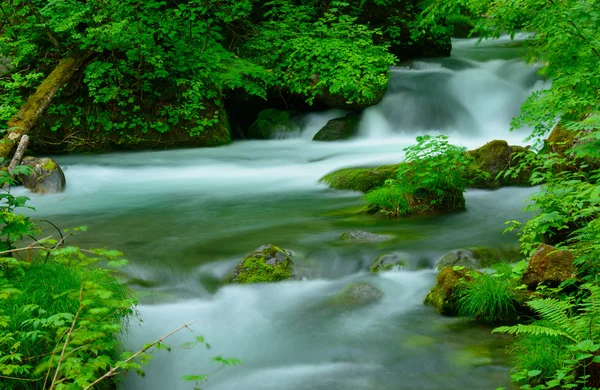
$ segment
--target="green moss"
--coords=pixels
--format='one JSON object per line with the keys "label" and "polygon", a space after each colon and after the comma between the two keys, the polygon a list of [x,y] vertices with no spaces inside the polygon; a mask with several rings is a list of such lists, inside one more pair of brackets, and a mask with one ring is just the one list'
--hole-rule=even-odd
{"label": "green moss", "polygon": [[265,139],[271,139],[279,132],[289,132],[299,130],[299,128],[292,122],[292,118],[297,114],[292,111],[286,111],[274,109],[267,109],[260,112],[257,119],[248,130],[248,135],[250,138]]}
{"label": "green moss", "polygon": [[[466,176],[473,181],[470,188],[494,189],[503,186],[531,186],[529,180],[532,171],[531,168],[522,170],[516,177],[498,177],[498,174],[503,171],[518,166],[520,162],[517,154],[529,151],[527,149],[519,146],[509,146],[507,142],[503,140],[494,140],[479,148],[466,153],[473,158],[473,163],[467,170]],[[483,176],[480,172],[484,172]]]}
{"label": "green moss", "polygon": [[571,148],[572,148],[580,132],[569,130],[562,123],[558,123],[554,128],[550,134],[547,140],[548,145],[551,152],[557,153],[564,157],[566,156],[566,152]]}
{"label": "green moss", "polygon": [[382,186],[386,180],[395,178],[400,164],[395,165],[389,165],[373,168],[346,168],[335,171],[324,176],[320,181],[325,183],[331,188],[339,190],[348,190],[359,191],[365,193],[371,190]]}
{"label": "green moss", "polygon": [[278,247],[272,245],[268,245],[257,249],[245,257],[237,267],[235,272],[230,281],[232,283],[246,284],[255,283],[268,283],[291,279],[293,276],[293,262],[285,251]]}
{"label": "green moss", "polygon": [[43,169],[47,171],[52,171],[56,169],[56,165],[53,160],[49,159],[47,159],[47,160],[42,166]]}
{"label": "green moss", "polygon": [[437,277],[436,284],[427,295],[424,301],[425,304],[434,307],[440,314],[452,316],[458,314],[457,302],[460,289],[463,282],[471,280],[469,273],[471,271],[465,268],[453,267],[448,267],[441,270]]}

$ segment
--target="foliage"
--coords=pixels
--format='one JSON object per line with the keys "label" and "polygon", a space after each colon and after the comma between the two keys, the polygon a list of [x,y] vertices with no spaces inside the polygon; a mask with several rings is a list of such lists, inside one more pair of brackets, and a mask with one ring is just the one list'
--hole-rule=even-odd
{"label": "foliage", "polygon": [[[191,134],[196,134],[217,123],[222,89],[243,88],[253,94],[264,95],[264,69],[237,57],[223,46],[225,27],[248,17],[252,6],[250,1],[198,2],[194,1],[170,2],[160,0],[140,1],[88,1],[84,3],[33,1],[14,1],[6,5],[4,11],[13,17],[14,23],[5,24],[0,43],[1,54],[12,58],[14,67],[9,76],[3,79],[0,88],[6,96],[21,95],[12,97],[12,104],[1,114],[3,118],[15,112],[15,106],[22,101],[23,92],[28,93],[34,84],[24,82],[30,79],[39,81],[40,73],[48,74],[56,60],[72,50],[87,50],[93,54],[82,75],[87,95],[96,107],[93,113],[76,108],[82,105],[85,94],[73,101],[64,98],[62,103],[53,107],[50,112],[76,116],[71,124],[87,123],[89,128],[115,132],[122,134],[134,128],[144,133],[151,131],[164,132],[175,126],[186,126]],[[52,46],[47,38],[50,33],[59,43],[58,47]],[[26,69],[37,69],[30,76]],[[143,114],[153,112],[153,118]],[[38,15],[46,22],[40,23]]]}
{"label": "foliage", "polygon": [[519,304],[519,279],[520,275],[514,271],[512,266],[504,263],[499,263],[494,267],[494,272],[490,274],[486,273],[471,272],[469,281],[463,284],[460,290],[460,296],[457,303],[459,315],[486,322],[495,322],[511,320],[515,318]]}
{"label": "foliage", "polygon": [[[0,389],[71,389],[110,388],[106,380],[123,371],[132,370],[142,374],[142,365],[149,362],[151,349],[171,349],[163,341],[175,331],[133,353],[121,350],[120,337],[126,330],[136,304],[131,291],[115,277],[113,268],[127,264],[119,251],[100,249],[87,250],[65,245],[66,238],[84,227],[61,233],[61,241],[48,238],[40,240],[35,239],[38,229],[30,218],[16,213],[18,208],[26,207],[27,197],[14,197],[9,191],[13,178],[8,172],[0,171],[0,186],[8,184],[1,197],[0,208],[3,229],[0,234],[0,327]],[[196,389],[209,375],[192,375],[181,379],[196,383]],[[222,367],[238,364],[238,360],[218,357],[213,360]],[[191,347],[197,344],[209,346],[201,336],[184,347]],[[33,240],[29,245],[16,249],[26,235]],[[12,173],[28,174],[30,170],[18,166]],[[187,324],[177,330],[188,328]]]}
{"label": "foliage", "polygon": [[358,23],[356,18],[344,13],[347,3],[340,1],[332,1],[331,6],[322,16],[316,16],[312,5],[297,5],[288,0],[276,0],[269,3],[272,7],[264,15],[266,19],[258,28],[257,32],[247,43],[243,49],[253,61],[264,66],[270,72],[271,78],[270,83],[289,92],[308,97],[309,103],[317,96],[339,95],[345,98],[338,104],[371,104],[380,100],[387,88],[388,74],[388,66],[395,62],[395,57],[387,52],[387,45],[373,45],[373,35],[382,33],[372,30],[366,25]]}
{"label": "foliage", "polygon": [[405,148],[405,162],[399,166],[396,180],[388,180],[386,185],[369,193],[365,196],[369,209],[382,211],[390,215],[405,215],[411,213],[422,213],[441,210],[454,210],[464,208],[464,199],[463,194],[470,182],[465,173],[472,159],[463,148],[450,144],[447,136],[442,135],[435,137],[427,135],[417,137],[417,144]]}
{"label": "foliage", "polygon": [[[541,372],[535,376],[537,381],[544,380],[549,380],[557,371],[565,368],[565,361],[573,358],[572,354],[566,349],[570,341],[556,337],[548,337],[544,335],[524,334],[518,336],[509,348],[511,355],[511,363],[516,371],[522,375],[529,372]],[[546,327],[555,328],[550,322],[541,320],[536,324]]]}
{"label": "foliage", "polygon": [[410,195],[410,189],[397,184],[388,182],[388,183],[365,194],[364,198],[367,204],[368,209],[381,212],[387,215],[393,216],[406,215],[412,212],[413,210],[410,205],[411,200]]}
{"label": "foliage", "polygon": [[[507,326],[496,328],[494,332],[532,336],[543,340],[551,338],[550,344],[559,344],[566,343],[565,348],[555,356],[563,360],[549,363],[549,366],[560,367],[553,372],[543,371],[540,366],[534,370],[528,370],[529,367],[515,373],[512,378],[518,382],[526,382],[534,379],[540,382],[533,389],[550,389],[559,386],[563,388],[578,388],[582,386],[588,389],[598,386],[597,365],[600,361],[600,286],[588,284],[581,287],[582,295],[579,299],[569,297],[562,299],[550,298],[536,299],[527,303],[541,317],[541,321],[526,325]],[[520,388],[532,388],[527,384]]]}

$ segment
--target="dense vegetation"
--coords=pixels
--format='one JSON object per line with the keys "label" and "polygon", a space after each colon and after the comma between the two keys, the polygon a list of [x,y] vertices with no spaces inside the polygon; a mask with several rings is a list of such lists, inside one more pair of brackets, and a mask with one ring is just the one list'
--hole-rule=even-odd
{"label": "dense vegetation", "polygon": [[[474,32],[488,38],[523,31],[531,33],[524,45],[528,60],[542,65],[542,73],[553,80],[552,88],[532,94],[513,123],[514,128],[529,126],[540,153],[522,153],[520,164],[501,174],[509,177],[531,172],[530,182],[541,186],[526,209],[536,213],[525,225],[510,221],[508,230],[518,229],[524,263],[496,266],[492,273],[466,272],[456,301],[458,314],[489,323],[513,322],[494,331],[519,335],[511,348],[515,382],[523,389],[600,388],[600,127],[600,10],[597,0],[513,0],[462,0],[415,2],[407,0],[341,1],[244,0],[202,1],[65,1],[17,0],[3,4],[0,31],[0,123],[6,124],[62,59],[77,55],[84,62],[36,126],[35,147],[46,151],[103,150],[118,144],[126,147],[168,145],[216,145],[230,141],[226,108],[227,100],[294,96],[307,103],[356,110],[378,103],[387,87],[388,66],[398,61],[398,56],[428,53],[414,49],[424,41],[444,55],[445,37],[458,26],[471,26]],[[65,240],[36,239],[40,229],[27,217],[14,212],[28,200],[6,193],[2,195],[0,244],[0,388],[85,388],[106,375],[129,369],[141,369],[133,354],[121,351],[118,338],[135,303],[130,292],[115,280],[111,267],[123,264],[120,253],[106,250],[86,250],[65,245]],[[464,174],[471,157],[444,137],[420,137],[416,145],[406,149],[406,162],[392,168],[397,177],[370,191],[364,196],[370,208],[394,216],[465,208],[463,193],[470,183]],[[523,281],[528,261],[542,242],[573,253],[576,275],[556,285],[526,285]],[[553,128],[568,133],[565,144],[542,141]],[[1,185],[13,179],[3,170]],[[188,381],[201,382],[204,376],[188,376]],[[164,346],[160,340],[150,346]]]}
{"label": "dense vegetation", "polygon": [[[311,103],[316,99],[332,107],[360,108],[377,103],[387,88],[388,66],[398,60],[397,56],[419,55],[418,47],[430,48],[443,41],[438,55],[449,55],[449,37],[416,27],[420,12],[418,2],[410,0],[358,1],[226,0],[222,1],[91,1],[83,2],[32,0],[16,0],[3,5],[0,23],[0,77],[0,123],[6,123],[63,57],[76,56],[83,58],[83,64],[65,88],[61,89],[43,120],[37,124],[33,147],[45,151],[97,150],[118,147],[165,147],[171,145],[219,145],[230,140],[225,104],[226,98],[241,99],[272,96],[284,102],[292,96]],[[263,108],[280,103],[264,103]]]}
{"label": "dense vegetation", "polygon": [[[532,139],[539,141],[545,138],[559,119],[561,124],[553,131],[565,133],[562,139],[551,137],[538,154],[525,155],[521,168],[534,165],[531,181],[542,186],[533,196],[527,210],[535,212],[534,217],[522,226],[515,222],[510,223],[509,230],[518,228],[524,256],[530,258],[540,243],[549,243],[572,252],[575,256],[576,278],[566,279],[558,286],[539,285],[531,291],[520,282],[525,269],[520,262],[512,271],[479,277],[467,283],[459,303],[462,313],[478,319],[499,321],[515,309],[514,304],[516,296],[531,309],[518,308],[523,313],[533,313],[533,323],[500,327],[495,331],[520,335],[511,350],[515,367],[513,379],[524,389],[576,388],[591,389],[600,387],[600,308],[598,304],[600,241],[600,117],[600,98],[598,81],[600,74],[600,35],[596,27],[600,21],[600,9],[594,0],[536,2],[532,0],[504,1],[455,0],[446,2],[432,2],[425,14],[425,23],[431,22],[440,14],[455,20],[469,20],[477,33],[490,38],[506,32],[512,35],[521,30],[532,33],[524,44],[529,61],[543,64],[542,72],[554,80],[550,89],[534,93],[523,106],[521,113],[513,122],[514,127],[530,125]],[[518,168],[503,173],[508,176],[518,174]],[[471,15],[486,15],[475,20]]]}

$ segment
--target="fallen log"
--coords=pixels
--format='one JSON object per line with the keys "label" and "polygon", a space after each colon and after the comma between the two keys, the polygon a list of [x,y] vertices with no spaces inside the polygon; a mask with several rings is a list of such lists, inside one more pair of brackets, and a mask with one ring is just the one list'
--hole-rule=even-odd
{"label": "fallen log", "polygon": [[92,53],[88,51],[74,53],[62,59],[56,67],[44,81],[40,84],[35,93],[30,96],[27,101],[13,117],[9,120],[7,125],[8,129],[4,137],[0,142],[0,159],[6,159],[10,154],[22,136],[28,132],[50,104],[59,89],[69,81],[75,72]]}

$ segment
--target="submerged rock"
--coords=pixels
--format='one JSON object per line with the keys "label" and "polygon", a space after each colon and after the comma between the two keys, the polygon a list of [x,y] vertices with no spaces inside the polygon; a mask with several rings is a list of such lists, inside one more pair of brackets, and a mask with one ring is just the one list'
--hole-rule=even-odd
{"label": "submerged rock", "polygon": [[350,138],[358,133],[360,120],[360,115],[355,113],[350,113],[344,117],[330,120],[326,125],[317,132],[313,138],[314,141],[333,141],[349,139]]}
{"label": "submerged rock", "polygon": [[448,267],[441,270],[437,277],[435,285],[427,295],[424,301],[425,304],[433,307],[441,314],[451,316],[458,314],[457,302],[459,297],[461,285],[472,278],[469,275],[470,269],[459,267]]}
{"label": "submerged rock", "polygon": [[324,176],[320,181],[326,183],[331,188],[338,190],[348,190],[359,191],[364,193],[381,186],[388,180],[396,177],[399,164],[394,165],[387,165],[375,168],[346,168],[335,171]]}
{"label": "submerged rock", "polygon": [[299,132],[301,129],[299,125],[293,121],[294,112],[274,109],[267,109],[260,112],[256,121],[251,126],[248,131],[248,136],[251,138],[263,139],[284,138],[285,133]]}
{"label": "submerged rock", "polygon": [[392,237],[388,235],[375,234],[363,231],[354,231],[350,232],[346,232],[342,234],[340,238],[344,241],[348,242],[359,243],[376,243],[388,241],[392,239]]}
{"label": "submerged rock", "polygon": [[358,282],[356,283],[352,283],[344,287],[333,299],[333,303],[341,305],[360,306],[372,303],[380,299],[384,296],[382,292],[370,284],[363,282]]}
{"label": "submerged rock", "polygon": [[279,247],[269,244],[262,246],[245,256],[243,260],[237,266],[230,280],[231,283],[247,284],[252,283],[261,283],[276,282],[293,278],[293,269],[294,265],[289,253]]}
{"label": "submerged rock", "polygon": [[481,247],[469,247],[467,248],[457,249],[450,252],[443,256],[436,264],[436,269],[441,269],[454,266],[461,266],[473,269],[479,269],[489,267],[495,263],[504,262],[511,262],[519,260],[519,250],[517,246],[514,250],[505,249],[507,250],[496,249]]}
{"label": "submerged rock", "polygon": [[64,173],[58,164],[54,160],[47,158],[26,157],[21,160],[21,165],[25,165],[32,168],[30,175],[20,175],[19,178],[25,187],[35,193],[58,193],[64,191],[66,181]]}
{"label": "submerged rock", "polygon": [[527,268],[522,278],[522,283],[534,288],[541,284],[552,286],[557,286],[568,279],[575,278],[575,268],[573,265],[574,255],[570,250],[558,249],[552,246],[544,244],[540,244],[530,260]]}
{"label": "submerged rock", "polygon": [[[519,153],[528,152],[528,150],[520,146],[509,146],[507,142],[503,140],[494,140],[479,148],[467,152],[474,160],[471,168],[467,170],[467,177],[474,181],[470,188],[493,189],[503,186],[531,186],[529,181],[532,171],[531,167],[523,170],[515,177],[497,177],[500,172],[510,168],[515,168],[520,164]],[[484,177],[478,174],[479,170],[488,174]]]}
{"label": "submerged rock", "polygon": [[389,253],[378,256],[372,264],[370,268],[370,272],[373,273],[388,271],[397,268],[402,268],[408,266],[408,260],[409,256],[405,253],[399,252],[395,252],[393,253]]}

